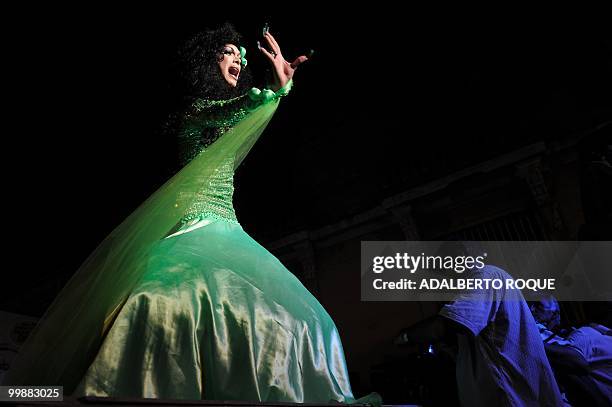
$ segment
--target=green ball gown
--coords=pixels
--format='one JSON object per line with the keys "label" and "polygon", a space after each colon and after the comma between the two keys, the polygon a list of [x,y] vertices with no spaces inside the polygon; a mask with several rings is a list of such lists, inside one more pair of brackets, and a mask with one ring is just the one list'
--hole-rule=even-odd
{"label": "green ball gown", "polygon": [[185,126],[179,138],[183,147],[185,166],[114,230],[90,256],[64,288],[32,333],[6,377],[5,384],[63,385],[65,394],[120,397],[308,402],[355,402],[351,389],[340,336],[333,321],[318,301],[281,262],[246,233],[237,220],[232,204],[233,174],[271,118],[280,100],[289,90],[291,83],[276,93],[254,89],[248,95],[225,101],[197,100],[186,116]]}

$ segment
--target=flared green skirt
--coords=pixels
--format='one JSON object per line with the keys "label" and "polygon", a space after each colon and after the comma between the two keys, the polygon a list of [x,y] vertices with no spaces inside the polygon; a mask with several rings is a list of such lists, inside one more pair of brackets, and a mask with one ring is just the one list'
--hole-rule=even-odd
{"label": "flared green skirt", "polygon": [[189,230],[183,230],[160,241],[153,247],[146,272],[113,321],[96,356],[76,390],[74,395],[178,399],[252,400],[264,401],[317,402],[337,401],[351,403],[355,401],[352,394],[341,340],[334,322],[319,302],[279,260],[249,236],[239,224],[205,217]]}

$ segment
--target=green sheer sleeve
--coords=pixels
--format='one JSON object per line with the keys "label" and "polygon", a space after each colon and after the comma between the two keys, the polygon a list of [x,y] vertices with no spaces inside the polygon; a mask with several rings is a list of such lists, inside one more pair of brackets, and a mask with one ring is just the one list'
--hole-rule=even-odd
{"label": "green sheer sleeve", "polygon": [[214,142],[224,133],[245,117],[255,106],[252,100],[246,94],[239,97],[228,100],[219,100],[219,101],[200,99],[196,100],[189,108],[184,117],[181,130],[178,135],[179,158],[181,165],[185,165],[204,149]]}
{"label": "green sheer sleeve", "polygon": [[241,121],[250,113],[262,105],[275,101],[288,94],[292,86],[291,80],[277,92],[273,92],[267,89],[261,90],[253,87],[247,94],[227,100],[217,100],[197,99],[190,107],[184,116],[182,129],[178,136],[180,161],[183,165],[187,163],[203,150],[218,139],[221,135]]}
{"label": "green sheer sleeve", "polygon": [[249,93],[229,100],[213,100],[199,99],[194,102],[187,114],[186,121],[192,126],[198,128],[212,128],[231,127],[240,121],[247,113],[255,108],[257,104],[249,97]]}

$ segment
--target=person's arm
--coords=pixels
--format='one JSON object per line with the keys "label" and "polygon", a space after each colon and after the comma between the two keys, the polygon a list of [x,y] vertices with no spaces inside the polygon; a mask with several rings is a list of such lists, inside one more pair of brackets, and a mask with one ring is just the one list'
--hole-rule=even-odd
{"label": "person's arm", "polygon": [[185,116],[185,127],[189,129],[200,130],[206,128],[219,128],[232,127],[242,119],[251,110],[256,107],[256,103],[249,97],[249,93],[238,97],[226,100],[215,100],[197,99],[190,107]]}
{"label": "person's arm", "polygon": [[550,362],[555,367],[569,373],[580,374],[588,374],[590,371],[590,367],[588,362],[578,350],[570,346],[553,343],[545,343],[545,349]]}
{"label": "person's arm", "polygon": [[200,131],[207,128],[227,128],[232,127],[244,118],[247,114],[261,105],[275,101],[288,94],[293,84],[292,78],[275,92],[268,89],[261,90],[257,88],[253,88],[247,93],[238,97],[226,100],[213,100],[199,99],[195,101],[185,115],[185,128],[189,130],[196,130]]}
{"label": "person's arm", "polygon": [[180,163],[184,165],[190,161],[204,148],[211,144],[227,130],[232,127],[245,117],[249,110],[251,99],[246,94],[240,97],[223,101],[214,101],[199,99],[194,102],[182,117],[180,126],[181,130],[178,134],[178,147]]}

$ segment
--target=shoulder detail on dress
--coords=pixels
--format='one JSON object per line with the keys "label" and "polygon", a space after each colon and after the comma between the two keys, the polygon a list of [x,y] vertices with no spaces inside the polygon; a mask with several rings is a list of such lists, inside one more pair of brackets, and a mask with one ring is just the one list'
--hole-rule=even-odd
{"label": "shoulder detail on dress", "polygon": [[193,102],[192,107],[193,113],[198,113],[204,110],[214,107],[221,107],[235,103],[241,99],[245,97],[245,94],[237,97],[229,99],[223,100],[198,99]]}

